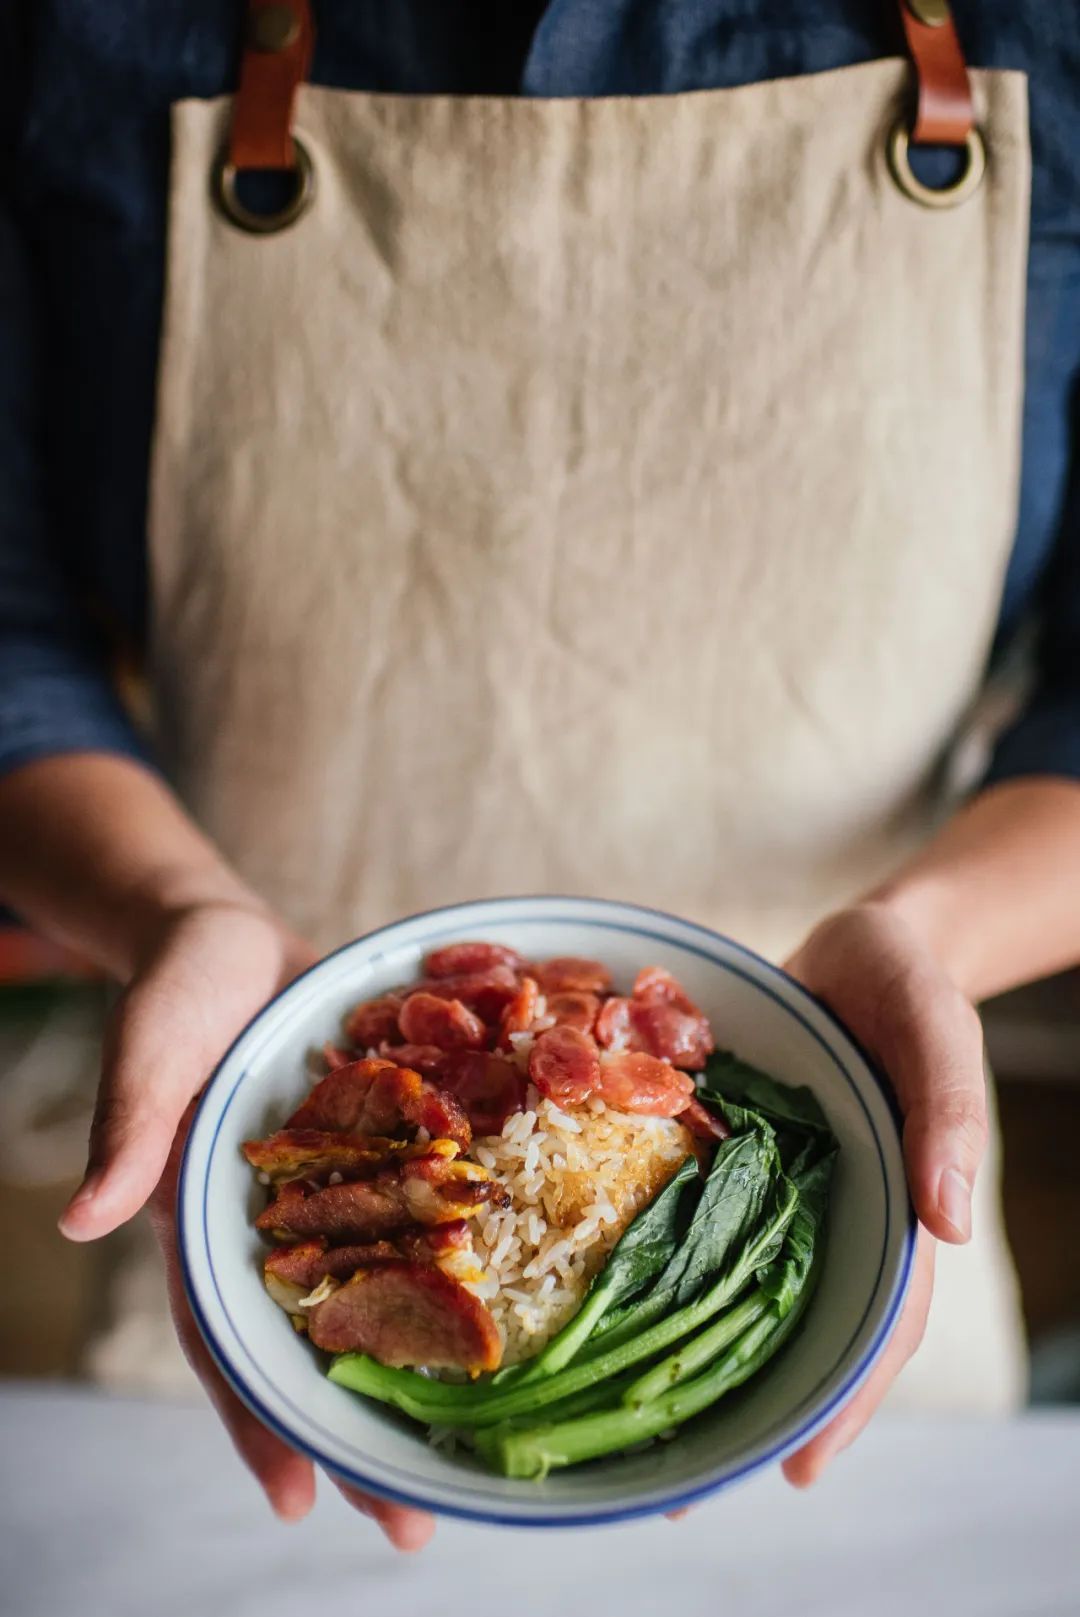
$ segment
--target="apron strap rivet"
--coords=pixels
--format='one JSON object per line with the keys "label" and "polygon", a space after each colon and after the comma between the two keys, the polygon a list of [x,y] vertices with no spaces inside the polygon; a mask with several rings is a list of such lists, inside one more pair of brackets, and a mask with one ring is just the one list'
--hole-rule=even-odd
{"label": "apron strap rivet", "polygon": [[947,0],[907,0],[908,8],[920,22],[929,27],[936,28],[946,25],[950,20],[950,7]]}
{"label": "apron strap rivet", "polygon": [[252,49],[265,53],[277,53],[294,45],[299,37],[301,28],[300,18],[289,4],[269,4],[253,9],[248,17],[247,42]]}

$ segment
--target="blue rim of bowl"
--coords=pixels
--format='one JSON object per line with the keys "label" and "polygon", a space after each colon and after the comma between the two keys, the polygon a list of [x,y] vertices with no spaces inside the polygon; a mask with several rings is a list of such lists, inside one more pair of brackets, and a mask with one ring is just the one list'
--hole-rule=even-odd
{"label": "blue rim of bowl", "polygon": [[[221,1373],[252,1412],[288,1445],[354,1488],[402,1505],[484,1525],[566,1529],[615,1524],[684,1508],[729,1488],[802,1447],[853,1397],[876,1363],[892,1333],[908,1293],[915,1254],[917,1220],[909,1195],[906,1199],[906,1229],[898,1276],[880,1325],[856,1365],[826,1403],[785,1437],[748,1461],[696,1485],[649,1501],[573,1515],[528,1513],[453,1505],[386,1484],[329,1458],[326,1453],[284,1423],[245,1380],[220,1345],[198,1299],[189,1263],[187,1231],[183,1213],[193,1137],[200,1117],[236,1049],[272,1007],[330,961],[412,923],[465,912],[496,909],[539,903],[547,909],[564,904],[663,921],[737,953],[813,1006],[853,1048],[871,1075],[900,1135],[903,1121],[894,1089],[880,1067],[832,1010],[796,979],[742,943],[712,929],[655,907],[585,896],[525,894],[458,902],[405,916],[338,946],[286,985],[255,1014],[233,1040],[204,1087],[185,1144],[177,1186],[177,1234],[182,1283],[198,1328]],[[865,1104],[850,1073],[814,1027],[780,995],[714,952],[611,919],[549,914],[542,918],[549,924],[593,925],[640,935],[697,954],[740,977],[784,1006],[829,1052],[866,1112]],[[245,1065],[223,1107],[208,1149],[201,1218],[206,1260],[220,1308],[238,1342],[244,1345],[219,1288],[211,1256],[206,1218],[206,1189],[216,1141],[229,1106],[248,1073]],[[867,1306],[839,1360],[844,1358],[860,1334],[877,1295],[888,1243],[892,1198],[885,1173],[886,1202],[883,1253]],[[276,1388],[276,1395],[310,1426],[312,1419]],[[881,1139],[868,1112],[867,1118],[884,1171]],[[802,1399],[802,1405],[815,1402],[816,1390]],[[828,1384],[830,1371],[818,1385]]]}

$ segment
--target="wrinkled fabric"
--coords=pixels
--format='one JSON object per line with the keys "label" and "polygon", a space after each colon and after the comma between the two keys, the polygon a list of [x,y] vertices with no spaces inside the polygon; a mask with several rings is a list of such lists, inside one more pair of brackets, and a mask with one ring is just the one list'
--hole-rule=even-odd
{"label": "wrinkled fabric", "polygon": [[[891,868],[927,830],[937,761],[980,687],[1014,527],[1019,465],[1029,160],[1025,79],[1016,73],[980,76],[977,87],[994,159],[987,183],[964,208],[938,215],[902,198],[885,168],[884,139],[906,83],[902,64],[882,63],[734,90],[649,99],[404,98],[304,89],[296,119],[317,171],[316,205],[291,230],[263,239],[240,234],[207,204],[207,176],[224,134],[227,102],[190,101],[176,108],[167,301],[151,507],[155,679],[166,763],[195,814],[240,871],[300,930],[325,946],[426,906],[510,891],[618,894],[700,918],[779,958],[817,918]],[[980,1191],[976,1246],[943,1289],[939,1329],[905,1381],[906,1399],[1002,1410],[1020,1383],[1016,1299],[989,1174]],[[972,1355],[955,1319],[978,1319],[986,1349]]]}
{"label": "wrinkled fabric", "polygon": [[[58,750],[95,746],[124,751],[139,747],[110,693],[102,620],[136,646],[145,625],[145,498],[162,288],[171,101],[223,94],[235,83],[241,27],[240,0],[94,0],[17,0],[0,12],[0,435],[0,770]],[[766,5],[747,0],[550,0],[506,5],[497,0],[317,0],[316,82],[352,89],[546,96],[674,93],[827,70],[896,53],[900,47],[892,0],[804,0]],[[1002,590],[998,641],[1007,640],[1023,615],[1037,609],[1045,626],[1040,682],[1026,714],[998,750],[991,778],[1049,771],[1080,777],[1080,484],[1066,485],[1077,442],[1071,412],[1080,354],[1080,11],[1035,0],[955,0],[958,28],[972,63],[1029,71],[1034,165],[1027,325],[1023,479],[1013,552]]]}
{"label": "wrinkled fabric", "polygon": [[759,86],[669,98],[566,101],[370,96],[305,88],[297,118],[318,170],[318,203],[293,230],[248,238],[206,204],[207,175],[226,126],[227,104],[192,101],[177,108],[169,283],[152,512],[156,684],[165,760],[182,793],[230,859],[305,932],[326,944],[431,904],[508,891],[604,892],[663,905],[779,951],[825,910],[882,875],[925,831],[937,762],[980,686],[1013,531],[1019,458],[1028,157],[1024,78],[1002,73],[980,80],[996,162],[987,185],[965,208],[934,214],[902,198],[883,163],[884,134],[904,92],[904,66],[887,62]]}

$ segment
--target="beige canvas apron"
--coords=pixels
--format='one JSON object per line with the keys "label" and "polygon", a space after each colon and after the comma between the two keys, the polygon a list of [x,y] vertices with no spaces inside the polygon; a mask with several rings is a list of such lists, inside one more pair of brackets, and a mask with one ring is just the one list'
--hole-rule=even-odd
{"label": "beige canvas apron", "polygon": [[[745,88],[647,99],[557,100],[396,97],[304,88],[295,121],[318,175],[317,202],[295,227],[264,239],[236,231],[210,204],[207,179],[226,132],[228,102],[186,102],[176,107],[167,300],[151,511],[154,657],[164,751],[183,796],[240,871],[299,928],[325,946],[401,914],[471,896],[545,890],[643,900],[713,924],[778,956],[816,919],[884,874],[926,833],[937,767],[980,686],[1013,534],[1018,476],[1029,163],[1023,76],[975,75],[991,168],[977,195],[948,213],[916,207],[889,178],[883,148],[906,84],[903,63],[885,62]],[[931,1343],[913,1376],[950,1402],[1000,1403],[1016,1384],[1011,1293],[992,1196],[983,1199],[977,1250],[946,1270]]]}

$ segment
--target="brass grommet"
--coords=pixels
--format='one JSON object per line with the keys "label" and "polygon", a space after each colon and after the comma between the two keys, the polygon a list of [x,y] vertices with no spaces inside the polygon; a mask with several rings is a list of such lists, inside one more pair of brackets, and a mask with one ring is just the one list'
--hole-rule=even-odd
{"label": "brass grommet", "polygon": [[300,19],[289,4],[270,4],[259,8],[251,13],[247,33],[248,43],[251,48],[263,53],[276,53],[288,48],[296,42],[300,33]]}
{"label": "brass grommet", "polygon": [[939,188],[927,187],[915,176],[910,163],[910,132],[905,119],[901,117],[893,126],[887,141],[886,151],[890,172],[899,189],[910,199],[923,206],[934,209],[950,209],[961,205],[977,191],[985,175],[987,163],[986,148],[981,133],[973,126],[965,139],[966,163],[961,176],[950,185]]}
{"label": "brass grommet", "polygon": [[238,169],[229,161],[227,151],[220,155],[213,171],[212,184],[214,196],[223,213],[236,227],[253,234],[272,234],[285,229],[297,221],[309,208],[315,196],[315,172],[309,152],[301,140],[293,135],[293,144],[296,160],[293,195],[283,207],[270,214],[261,214],[247,208],[239,199],[237,188]]}

